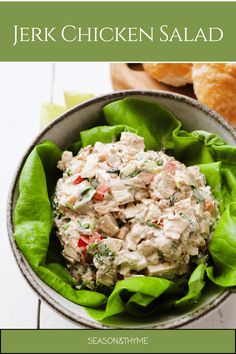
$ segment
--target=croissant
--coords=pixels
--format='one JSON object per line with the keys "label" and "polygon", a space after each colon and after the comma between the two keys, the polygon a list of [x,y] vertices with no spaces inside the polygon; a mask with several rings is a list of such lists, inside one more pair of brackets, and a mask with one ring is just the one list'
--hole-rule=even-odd
{"label": "croissant", "polygon": [[190,63],[170,63],[172,64],[166,63],[144,63],[143,66],[145,71],[153,78],[166,84],[171,85],[176,87],[183,86],[189,83],[192,83],[192,64]]}
{"label": "croissant", "polygon": [[216,111],[223,116],[233,124],[236,125],[236,63],[197,63],[193,65],[192,75],[194,91],[196,96],[199,101],[205,104]]}

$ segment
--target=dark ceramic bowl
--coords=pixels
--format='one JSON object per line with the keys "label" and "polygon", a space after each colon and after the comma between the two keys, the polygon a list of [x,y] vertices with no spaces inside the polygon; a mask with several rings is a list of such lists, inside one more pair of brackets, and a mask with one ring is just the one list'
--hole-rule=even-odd
{"label": "dark ceramic bowl", "polygon": [[140,91],[127,91],[117,92],[96,98],[79,105],[64,114],[54,121],[40,133],[29,147],[22,159],[18,167],[10,190],[7,209],[7,220],[10,243],[17,262],[24,276],[30,285],[38,295],[42,299],[58,312],[70,319],[90,327],[99,328],[175,328],[194,320],[205,314],[216,307],[225,299],[229,296],[230,292],[213,286],[208,288],[196,305],[187,312],[183,313],[173,313],[170,315],[152,316],[140,319],[125,315],[120,315],[100,323],[92,319],[83,308],[67,300],[49,287],[34,273],[15,243],[13,236],[14,229],[13,222],[13,214],[15,205],[18,195],[18,183],[21,170],[27,157],[36,144],[48,139],[52,140],[62,148],[66,147],[78,138],[80,131],[87,129],[96,125],[100,109],[107,103],[127,97],[141,98],[153,102],[158,102],[169,108],[178,118],[182,123],[184,128],[189,131],[201,129],[214,133],[218,135],[229,144],[236,145],[236,134],[232,127],[222,118],[216,113],[201,104],[197,101],[177,94],[160,91]]}

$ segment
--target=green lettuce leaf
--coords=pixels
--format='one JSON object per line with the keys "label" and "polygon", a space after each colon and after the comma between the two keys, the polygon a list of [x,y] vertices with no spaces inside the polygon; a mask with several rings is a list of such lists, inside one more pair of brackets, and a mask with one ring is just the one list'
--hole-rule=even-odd
{"label": "green lettuce leaf", "polygon": [[[39,266],[45,264],[50,232],[52,227],[52,213],[49,195],[53,188],[53,180],[52,176],[55,176],[56,165],[61,156],[61,150],[54,144],[48,141],[43,144],[36,146],[27,159],[21,174],[19,184],[19,197],[16,204],[14,216],[15,232],[14,237],[27,260],[32,266]],[[47,170],[47,175],[44,174]]]}
{"label": "green lettuce leaf", "polygon": [[77,141],[68,146],[66,149],[67,150],[72,152],[74,156],[78,154],[79,151],[82,147],[82,143],[80,139],[79,141]]}
{"label": "green lettuce leaf", "polygon": [[93,145],[97,142],[106,143],[110,143],[119,140],[121,133],[125,131],[128,132],[136,133],[137,135],[137,130],[130,127],[126,125],[116,125],[112,126],[100,126],[81,132],[80,134],[82,146],[85,147],[89,145]]}
{"label": "green lettuce leaf", "polygon": [[193,304],[196,303],[201,295],[201,292],[205,285],[204,278],[206,268],[205,264],[199,264],[195,269],[191,275],[188,282],[188,293],[180,299],[175,301],[174,305],[177,307],[185,307]]}
{"label": "green lettuce leaf", "polygon": [[208,267],[207,272],[210,279],[218,285],[225,287],[236,286],[236,202],[229,205],[223,214],[217,226],[211,241],[209,248],[210,253],[214,263],[214,267]]}
{"label": "green lettuce leaf", "polygon": [[[134,277],[117,282],[115,287],[108,299],[107,304],[105,309],[87,309],[88,313],[95,319],[100,321],[108,317],[122,313],[127,311],[132,312],[131,307],[130,307],[132,303],[144,307],[148,305],[155,299],[156,299],[166,291],[172,287],[176,287],[174,283],[168,280],[159,278],[151,277]],[[127,303],[122,299],[121,295],[124,290],[129,292],[132,294]]]}
{"label": "green lettuce leaf", "polygon": [[[215,161],[212,155],[210,150],[198,136],[193,133],[187,132],[178,128],[173,131],[172,135],[173,141],[173,148],[171,152],[175,157],[177,159],[187,165],[192,165],[210,163]],[[196,153],[197,150],[197,155]]]}
{"label": "green lettuce leaf", "polygon": [[109,125],[113,125],[124,124],[137,130],[137,134],[144,137],[145,143],[146,150],[157,150],[163,148],[169,149],[173,147],[172,135],[172,131],[176,128],[181,126],[180,122],[176,118],[167,108],[159,104],[138,99],[130,98],[124,99],[110,103],[103,107],[103,112],[105,119]]}
{"label": "green lettuce leaf", "polygon": [[222,163],[220,162],[214,162],[212,163],[201,164],[197,166],[199,167],[201,172],[205,175],[207,183],[211,188],[211,190],[214,196],[219,203],[219,209],[222,214],[225,208],[224,205],[225,205],[224,201],[223,192],[222,170]]}

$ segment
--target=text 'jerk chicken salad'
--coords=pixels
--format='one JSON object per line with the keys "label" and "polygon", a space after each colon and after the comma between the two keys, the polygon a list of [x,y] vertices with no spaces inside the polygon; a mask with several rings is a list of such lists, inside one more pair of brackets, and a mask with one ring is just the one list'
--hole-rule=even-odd
{"label": "text 'jerk chicken salad'", "polygon": [[59,238],[63,247],[63,255],[66,260],[67,268],[77,283],[77,288],[86,288],[94,290],[101,284],[112,289],[118,280],[133,276],[146,276],[161,277],[172,279],[188,273],[192,259],[200,260],[206,256],[209,242],[219,217],[218,203],[212,195],[210,187],[206,185],[205,177],[200,172],[197,166],[188,167],[161,151],[145,151],[144,139],[132,133],[123,132],[119,141],[113,143],[105,144],[98,142],[93,146],[89,146],[80,150],[77,156],[73,157],[72,153],[68,151],[64,152],[58,166],[63,172],[63,176],[58,181],[53,201],[54,211],[54,220]]}

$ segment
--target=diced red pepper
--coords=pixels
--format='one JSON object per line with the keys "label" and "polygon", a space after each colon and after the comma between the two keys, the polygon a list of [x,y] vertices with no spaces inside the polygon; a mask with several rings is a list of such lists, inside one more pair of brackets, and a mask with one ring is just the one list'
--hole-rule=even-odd
{"label": "diced red pepper", "polygon": [[167,172],[173,175],[174,175],[176,170],[176,166],[175,162],[171,161],[167,163],[166,168]]}
{"label": "diced red pepper", "polygon": [[74,186],[75,185],[79,184],[85,180],[86,179],[80,176],[78,176],[73,182]]}
{"label": "diced red pepper", "polygon": [[87,244],[80,238],[78,241],[78,247],[81,248],[87,247],[86,246]]}
{"label": "diced red pepper", "polygon": [[97,187],[96,192],[93,197],[94,200],[99,201],[103,201],[104,198],[106,193],[108,192],[110,188],[108,184],[105,182],[103,182]]}
{"label": "diced red pepper", "polygon": [[99,201],[103,201],[104,197],[105,197],[105,193],[100,191],[96,191],[96,192],[93,197],[94,200]]}
{"label": "diced red pepper", "polygon": [[210,201],[205,201],[205,202],[204,206],[205,210],[209,211],[212,210],[213,206],[213,203]]}
{"label": "diced red pepper", "polygon": [[78,241],[78,247],[81,248],[87,248],[85,247],[89,244],[89,240],[86,236],[82,235],[81,235]]}
{"label": "diced red pepper", "polygon": [[101,234],[96,231],[95,230],[91,236],[84,235],[80,235],[80,237],[78,241],[78,247],[81,248],[85,249],[87,246],[88,245],[92,243],[98,243],[104,238]]}

